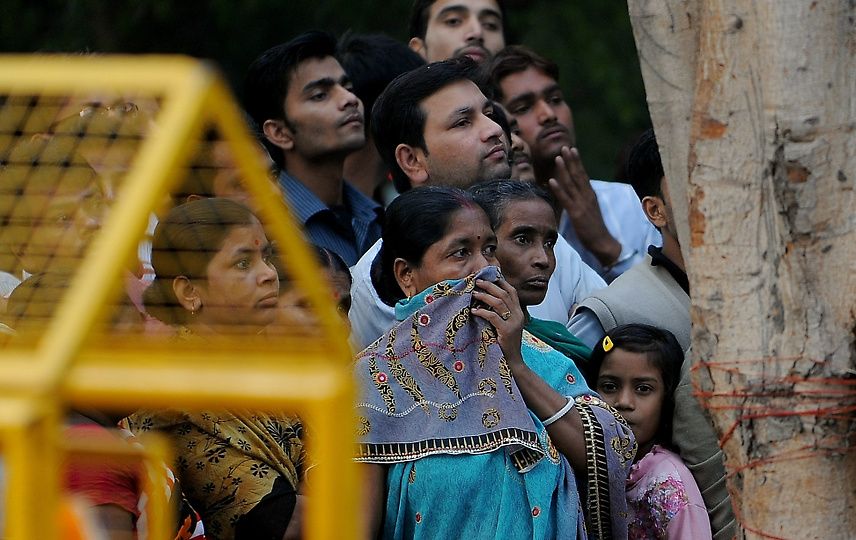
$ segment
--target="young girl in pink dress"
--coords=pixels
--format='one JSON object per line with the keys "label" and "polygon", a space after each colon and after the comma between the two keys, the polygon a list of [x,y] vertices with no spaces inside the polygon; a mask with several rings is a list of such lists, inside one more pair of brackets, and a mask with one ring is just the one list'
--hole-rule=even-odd
{"label": "young girl in pink dress", "polygon": [[626,485],[628,508],[628,536],[629,540],[646,539],[681,539],[702,540],[712,538],[710,524],[702,497],[693,476],[677,454],[669,449],[674,402],[673,394],[678,381],[683,357],[682,350],[672,333],[648,325],[632,324],[617,327],[606,335],[593,350],[591,362],[592,385],[607,403],[619,411],[633,430],[639,448]]}

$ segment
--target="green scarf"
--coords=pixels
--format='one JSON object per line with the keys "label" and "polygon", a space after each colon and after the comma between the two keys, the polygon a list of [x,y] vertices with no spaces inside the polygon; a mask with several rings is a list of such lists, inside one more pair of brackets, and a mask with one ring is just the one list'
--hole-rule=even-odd
{"label": "green scarf", "polygon": [[525,329],[529,332],[569,358],[584,372],[590,358],[592,351],[580,340],[575,336],[569,332],[565,326],[554,321],[542,320],[529,316]]}

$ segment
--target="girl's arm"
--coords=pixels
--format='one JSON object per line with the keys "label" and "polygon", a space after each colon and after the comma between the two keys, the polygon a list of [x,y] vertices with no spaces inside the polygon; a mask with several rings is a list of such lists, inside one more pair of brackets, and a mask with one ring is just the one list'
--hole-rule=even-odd
{"label": "girl's arm", "polygon": [[[497,332],[497,340],[505,356],[518,387],[529,409],[543,421],[549,418],[566,405],[569,399],[556,391],[524,363],[521,352],[522,333],[525,317],[515,289],[504,278],[495,283],[479,280],[476,284],[484,291],[475,291],[473,296],[493,309],[473,308],[472,314],[483,318],[493,324]],[[547,427],[548,432],[557,449],[564,454],[577,474],[585,477],[587,469],[584,428],[581,418],[575,408],[571,407],[566,414]],[[511,312],[506,319],[500,315]]]}
{"label": "girl's arm", "polygon": [[386,498],[386,466],[378,464],[358,464],[362,471],[364,488],[363,493],[363,504],[362,511],[364,518],[364,528],[362,537],[366,540],[372,540],[378,537],[382,527]]}

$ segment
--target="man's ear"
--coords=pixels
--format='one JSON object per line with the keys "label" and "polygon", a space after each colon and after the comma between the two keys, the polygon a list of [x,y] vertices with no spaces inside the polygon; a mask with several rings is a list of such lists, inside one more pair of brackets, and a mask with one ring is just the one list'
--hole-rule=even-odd
{"label": "man's ear", "polygon": [[396,258],[394,262],[394,266],[393,270],[396,281],[403,292],[409,298],[418,292],[413,282],[413,267],[404,258]]}
{"label": "man's ear", "polygon": [[412,37],[408,43],[409,48],[418,54],[427,62],[427,51],[425,45],[424,40],[418,37]]}
{"label": "man's ear", "polygon": [[425,161],[425,151],[405,144],[399,144],[395,150],[395,157],[399,166],[410,180],[412,187],[417,187],[424,184],[428,181],[429,177]]}
{"label": "man's ear", "polygon": [[199,289],[185,276],[179,276],[173,279],[173,290],[178,301],[184,309],[193,313],[199,311],[202,307],[202,300]]}
{"label": "man's ear", "polygon": [[667,223],[667,216],[665,207],[665,203],[661,197],[657,196],[647,196],[642,199],[642,206],[646,216],[653,225],[659,229],[665,227]]}
{"label": "man's ear", "polygon": [[272,144],[286,151],[293,149],[294,145],[294,135],[292,131],[287,125],[285,121],[280,119],[268,119],[263,123],[262,130],[266,139]]}

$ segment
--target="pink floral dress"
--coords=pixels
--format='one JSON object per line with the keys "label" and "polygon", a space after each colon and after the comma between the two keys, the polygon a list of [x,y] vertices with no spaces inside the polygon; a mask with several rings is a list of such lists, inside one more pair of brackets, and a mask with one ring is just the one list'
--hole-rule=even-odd
{"label": "pink floral dress", "polygon": [[655,539],[680,539],[703,540],[712,538],[708,515],[698,487],[690,472],[677,454],[662,447],[656,445],[644,457],[632,466],[627,483],[626,493],[629,513],[628,526],[628,540]]}

